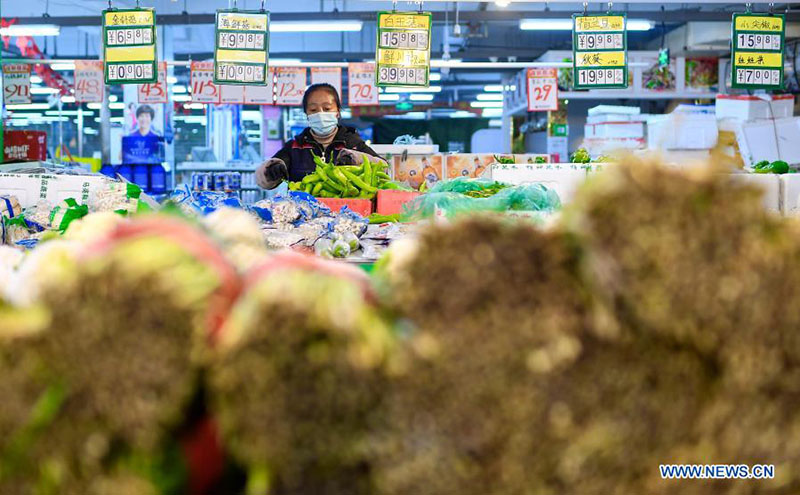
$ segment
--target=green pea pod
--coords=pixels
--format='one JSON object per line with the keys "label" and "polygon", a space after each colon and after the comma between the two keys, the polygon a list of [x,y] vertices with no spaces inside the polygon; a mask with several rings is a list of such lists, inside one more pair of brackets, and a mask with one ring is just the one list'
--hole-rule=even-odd
{"label": "green pea pod", "polygon": [[312,195],[315,196],[317,196],[322,190],[323,184],[319,182],[317,182],[314,186],[312,191]]}
{"label": "green pea pod", "polygon": [[348,171],[343,171],[343,173],[349,180],[363,191],[371,193],[376,193],[377,189],[360,178],[356,176]]}

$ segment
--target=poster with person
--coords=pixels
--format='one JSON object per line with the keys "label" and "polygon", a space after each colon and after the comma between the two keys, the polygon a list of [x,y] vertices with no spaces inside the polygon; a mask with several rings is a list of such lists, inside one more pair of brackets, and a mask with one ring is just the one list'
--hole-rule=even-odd
{"label": "poster with person", "polygon": [[125,108],[123,121],[122,154],[122,164],[155,164],[164,162],[164,144],[165,128],[164,105],[158,104],[140,104],[136,101],[127,100]]}

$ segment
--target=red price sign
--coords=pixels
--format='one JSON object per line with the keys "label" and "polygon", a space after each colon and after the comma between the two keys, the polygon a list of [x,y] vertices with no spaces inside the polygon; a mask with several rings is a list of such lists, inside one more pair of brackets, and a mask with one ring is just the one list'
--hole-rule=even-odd
{"label": "red price sign", "polygon": [[349,101],[349,106],[366,106],[379,104],[378,94],[378,90],[375,84],[375,64],[369,63],[353,63],[348,65]]}
{"label": "red price sign", "polygon": [[316,68],[311,68],[311,84],[327,83],[333,86],[339,95],[340,99],[342,98],[342,70],[338,67],[326,67]]}
{"label": "red price sign", "polygon": [[31,84],[30,80],[31,70],[31,66],[27,64],[11,64],[2,66],[3,78],[3,97],[6,105],[13,104],[26,104],[31,103],[31,94],[30,90]]}
{"label": "red price sign", "polygon": [[81,103],[97,103],[103,101],[104,80],[103,69],[103,62],[95,60],[75,60],[75,101]]}
{"label": "red price sign", "polygon": [[558,110],[558,101],[557,68],[547,69],[529,68],[527,74],[528,111],[554,111]]}
{"label": "red price sign", "polygon": [[139,104],[158,104],[167,103],[168,99],[167,94],[167,66],[165,62],[160,62],[158,68],[158,80],[154,83],[142,84],[138,85],[138,100]]}
{"label": "red price sign", "polygon": [[202,103],[219,104],[221,99],[221,94],[220,87],[214,83],[213,79],[214,71],[214,65],[212,61],[206,62],[191,62],[191,94],[192,102],[197,103]]}
{"label": "red price sign", "polygon": [[301,105],[306,86],[307,72],[305,68],[287,67],[279,67],[275,69],[276,84],[275,82],[275,102],[278,105],[291,106],[297,106]]}

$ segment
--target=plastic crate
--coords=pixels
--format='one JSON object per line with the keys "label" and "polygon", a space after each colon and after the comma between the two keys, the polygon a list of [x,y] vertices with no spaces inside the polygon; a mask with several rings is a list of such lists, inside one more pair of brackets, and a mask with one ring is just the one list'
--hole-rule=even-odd
{"label": "plastic crate", "polygon": [[365,217],[374,212],[372,200],[355,198],[316,198],[319,202],[326,205],[334,212],[339,212],[342,207],[346,206],[353,211]]}
{"label": "plastic crate", "polygon": [[376,210],[379,215],[388,215],[402,213],[404,204],[413,200],[421,194],[420,192],[412,191],[388,190],[379,190],[377,194],[377,206]]}

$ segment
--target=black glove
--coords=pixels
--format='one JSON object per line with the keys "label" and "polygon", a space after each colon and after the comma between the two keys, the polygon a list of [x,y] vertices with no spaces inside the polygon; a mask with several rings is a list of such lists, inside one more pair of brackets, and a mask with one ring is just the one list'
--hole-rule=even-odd
{"label": "black glove", "polygon": [[368,155],[362,152],[346,149],[341,149],[338,153],[334,161],[334,166],[349,166],[358,165],[362,164]]}
{"label": "black glove", "polygon": [[258,168],[255,175],[256,181],[259,186],[266,189],[272,189],[283,181],[289,178],[288,168],[282,160],[277,158],[273,158],[261,164]]}

